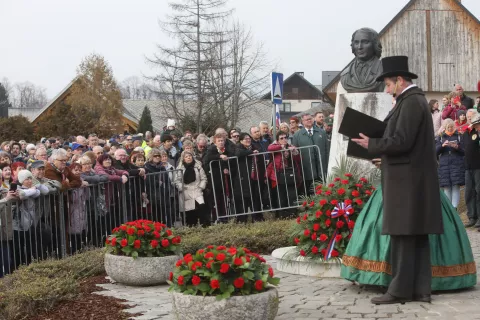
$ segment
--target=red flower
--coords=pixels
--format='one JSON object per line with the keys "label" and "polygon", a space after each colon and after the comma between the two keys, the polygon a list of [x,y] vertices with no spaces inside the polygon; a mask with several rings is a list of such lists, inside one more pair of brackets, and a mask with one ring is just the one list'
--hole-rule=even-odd
{"label": "red flower", "polygon": [[359,181],[361,181],[365,184],[368,183],[367,179],[363,177],[359,179],[361,180]]}
{"label": "red flower", "polygon": [[335,241],[337,242],[341,241],[342,237],[343,239],[342,235],[338,234],[337,236],[336,234]]}
{"label": "red flower", "polygon": [[303,219],[305,222],[308,218],[308,214],[304,214]]}
{"label": "red flower", "polygon": [[350,199],[346,199],[344,202],[346,206],[351,205],[352,204],[352,200]]}
{"label": "red flower", "polygon": [[314,224],[313,226],[313,230],[316,231],[318,231],[320,229],[320,225],[318,224]]}
{"label": "red flower", "polygon": [[332,250],[331,256],[334,257],[338,257],[339,255],[338,251],[334,249],[335,250]]}
{"label": "red flower", "polygon": [[304,236],[308,237],[310,234],[310,230],[309,229],[305,229],[304,232]]}
{"label": "red flower", "polygon": [[235,279],[233,283],[234,287],[239,288],[237,289],[241,289],[244,285],[245,282],[243,278],[242,277],[238,277],[240,278]]}
{"label": "red flower", "polygon": [[327,250],[326,249],[322,249],[321,251],[321,255],[325,256],[327,252]]}
{"label": "red flower", "polygon": [[212,279],[210,282],[210,286],[212,289],[216,289],[220,288],[220,285],[219,280],[215,279]]}
{"label": "red flower", "polygon": [[354,213],[354,209],[352,208],[350,208],[346,211],[350,214],[353,214]]}
{"label": "red flower", "polygon": [[[337,182],[341,180],[339,177],[337,177],[333,179],[335,180],[333,181]],[[329,187],[333,187],[335,185],[331,184],[330,183]]]}
{"label": "red flower", "polygon": [[183,263],[183,260],[181,259],[177,261],[176,266],[176,267],[180,267]]}
{"label": "red flower", "polygon": [[331,190],[328,190],[324,193],[328,196],[330,196],[332,194]]}
{"label": "red flower", "polygon": [[363,186],[363,184],[359,183],[354,185],[358,188],[362,188]]}
{"label": "red flower", "polygon": [[154,231],[153,234],[155,238],[160,238],[160,233],[158,231]]}
{"label": "red flower", "polygon": [[304,201],[302,205],[304,207],[306,207],[307,203],[307,201]]}
{"label": "red flower", "polygon": [[365,193],[370,196],[372,193],[370,190],[366,190]]}
{"label": "red flower", "polygon": [[214,257],[214,253],[213,252],[209,252],[205,254],[204,257],[205,259],[209,259]]}
{"label": "red flower", "polygon": [[268,272],[269,272],[269,276],[273,278],[274,276],[274,272],[272,267],[269,267]]}
{"label": "red flower", "polygon": [[261,291],[263,288],[264,284],[262,280],[257,280],[255,283],[255,288],[257,291]]}
{"label": "red flower", "polygon": [[339,229],[343,227],[345,223],[344,222],[340,220],[341,221],[337,221],[336,225],[337,229]]}
{"label": "red flower", "polygon": [[168,236],[171,236],[172,235],[172,231],[169,229],[167,229],[166,232]]}
{"label": "red flower", "polygon": [[331,202],[330,203],[335,206],[338,204],[338,200],[331,200]]}
{"label": "red flower", "polygon": [[127,230],[127,226],[123,225],[121,227],[120,225],[120,229],[123,231],[126,231]]}
{"label": "red flower", "polygon": [[201,282],[201,278],[195,275],[194,275],[192,279],[192,283],[194,286],[198,286]]}
{"label": "red flower", "polygon": [[301,222],[301,218],[299,217],[298,216],[296,220],[297,224],[300,224]]}
{"label": "red flower", "polygon": [[320,189],[319,189],[316,191],[316,195],[321,195],[322,194],[322,190]]}
{"label": "red flower", "polygon": [[325,242],[328,238],[329,237],[325,234],[321,234],[323,235],[320,235],[319,240],[323,242]]}
{"label": "red flower", "polygon": [[321,199],[319,203],[320,205],[321,206],[325,206],[323,205],[327,204],[327,200],[323,199],[322,200]]}
{"label": "red flower", "polygon": [[375,191],[376,189],[373,185],[371,188],[372,191]]}
{"label": "red flower", "polygon": [[210,249],[214,249],[214,246],[212,245],[208,245],[207,248]]}
{"label": "red flower", "polygon": [[224,246],[217,246],[217,250],[226,250],[226,247]]}
{"label": "red flower", "polygon": [[135,249],[139,249],[141,246],[141,241],[139,240],[135,240],[134,243],[134,247]]}
{"label": "red flower", "polygon": [[207,268],[210,269],[212,264],[213,262],[214,264],[214,260],[209,260],[206,265]]}
{"label": "red flower", "polygon": [[237,249],[233,247],[230,247],[227,251],[229,254],[233,256],[236,255],[237,251]]}
{"label": "red flower", "polygon": [[176,237],[172,238],[171,242],[173,243],[171,244],[177,245],[180,241],[180,237]]}
{"label": "red flower", "polygon": [[327,210],[325,214],[326,214],[327,217],[330,217],[331,215],[331,210]]}
{"label": "red flower", "polygon": [[219,253],[218,255],[217,253],[216,260],[220,261],[224,261],[225,257],[225,254],[223,253]]}
{"label": "red flower", "polygon": [[363,203],[364,202],[360,199],[356,199],[355,201],[357,204],[358,205],[362,205]]}
{"label": "red flower", "polygon": [[196,261],[198,262],[193,263],[191,267],[191,270],[196,271],[196,270],[198,267],[202,267],[203,266],[202,262]]}
{"label": "red flower", "polygon": [[234,260],[234,264],[237,266],[239,266],[243,265],[243,259],[241,258],[235,258]]}
{"label": "red flower", "polygon": [[251,260],[249,256],[246,256],[246,261],[248,262],[252,261]]}
{"label": "red flower", "polygon": [[325,222],[325,224],[327,228],[330,227],[331,223],[331,220],[329,219],[328,218]]}
{"label": "red flower", "polygon": [[319,210],[315,212],[317,213],[315,214],[316,216],[316,218],[321,218],[319,217],[323,214],[322,211]]}
{"label": "red flower", "polygon": [[163,239],[161,242],[162,247],[168,247],[170,244],[168,239]]}
{"label": "red flower", "polygon": [[342,180],[341,183],[347,185],[349,182],[349,180]]}
{"label": "red flower", "polygon": [[312,207],[316,204],[314,203],[316,202],[312,201],[309,206]]}
{"label": "red flower", "polygon": [[105,245],[109,245],[111,242],[108,238],[105,243],[107,244]]}
{"label": "red flower", "polygon": [[151,243],[150,242],[152,248],[157,248],[158,246],[158,241],[156,240],[152,240]]}
{"label": "red flower", "polygon": [[126,247],[128,244],[128,243],[127,239],[122,239],[120,243],[122,247]]}
{"label": "red flower", "polygon": [[355,225],[355,222],[351,220],[348,222],[348,227],[349,229],[353,229]]}
{"label": "red flower", "polygon": [[317,234],[315,233],[313,233],[311,237],[312,241],[315,241],[317,238]]}
{"label": "red flower", "polygon": [[304,250],[302,250],[304,249],[300,250],[300,254],[301,256],[305,256],[306,254]]}
{"label": "red flower", "polygon": [[337,194],[340,195],[346,194],[344,193],[346,192],[344,188],[341,188],[337,190]]}
{"label": "red flower", "polygon": [[116,237],[115,237],[111,239],[111,245],[114,246],[116,245],[117,241]]}
{"label": "red flower", "polygon": [[142,236],[146,233],[142,230],[138,230],[137,233],[138,236]]}
{"label": "red flower", "polygon": [[317,254],[319,250],[318,251],[318,247],[314,246],[313,246],[311,250],[313,254]]}
{"label": "red flower", "polygon": [[189,252],[188,254],[184,255],[184,260],[186,264],[187,264],[192,261],[193,261],[193,257]]}
{"label": "red flower", "polygon": [[297,238],[294,238],[294,239],[295,244],[299,245],[297,244],[301,241]]}
{"label": "red flower", "polygon": [[173,272],[170,272],[169,275],[169,281],[172,281],[173,279]]}
{"label": "red flower", "polygon": [[133,228],[128,228],[127,230],[127,234],[130,235],[134,235],[135,233],[135,229]]}
{"label": "red flower", "polygon": [[354,197],[358,197],[360,195],[359,191],[355,190],[352,191],[352,196]]}
{"label": "red flower", "polygon": [[345,176],[350,178],[350,177],[354,176],[350,173],[345,173]]}
{"label": "red flower", "polygon": [[184,276],[179,276],[177,279],[178,285],[183,285],[184,283]]}

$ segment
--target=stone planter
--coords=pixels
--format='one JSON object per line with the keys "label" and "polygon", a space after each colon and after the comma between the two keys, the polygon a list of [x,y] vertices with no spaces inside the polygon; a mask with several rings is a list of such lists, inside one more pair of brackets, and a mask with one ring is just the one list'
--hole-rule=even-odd
{"label": "stone planter", "polygon": [[261,293],[244,296],[233,296],[227,299],[217,301],[215,296],[199,296],[187,295],[177,292],[172,292],[172,310],[175,320],[246,320],[273,320],[278,312],[279,302],[278,292],[275,288],[271,287],[269,289]]}
{"label": "stone planter", "polygon": [[131,257],[113,255],[106,252],[104,261],[106,273],[115,281],[126,285],[137,286],[148,286],[162,284],[168,280],[169,274],[174,269],[176,262],[181,258],[175,255],[162,257],[139,257],[135,259]]}
{"label": "stone planter", "polygon": [[303,275],[308,276],[324,278],[341,278],[340,274],[341,270],[341,260],[335,260],[333,259],[326,262],[312,260],[298,255],[295,250],[296,247],[292,246],[293,247],[286,247],[277,249],[272,252],[272,257],[276,258],[276,269],[279,271],[291,274]]}

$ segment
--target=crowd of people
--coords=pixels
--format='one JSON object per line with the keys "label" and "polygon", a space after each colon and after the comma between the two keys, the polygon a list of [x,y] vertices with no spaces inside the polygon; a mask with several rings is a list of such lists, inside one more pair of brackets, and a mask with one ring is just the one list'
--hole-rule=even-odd
{"label": "crowd of people", "polygon": [[218,128],[212,137],[176,129],[174,120],[169,120],[163,131],[155,135],[150,132],[134,134],[117,134],[109,138],[99,137],[95,134],[66,138],[59,137],[43,138],[34,144],[23,141],[5,141],[0,145],[1,195],[0,206],[0,276],[18,266],[50,254],[58,254],[58,248],[65,244],[67,254],[73,253],[85,245],[102,245],[104,237],[117,225],[127,220],[150,218],[172,225],[183,218],[180,212],[185,212],[185,223],[206,225],[233,215],[240,221],[246,221],[249,212],[257,212],[252,217],[257,220],[262,218],[261,212],[270,209],[289,215],[286,209],[294,207],[300,195],[312,192],[311,183],[326,177],[333,119],[319,112],[314,115],[304,114],[301,118],[293,117],[278,126],[274,137],[270,125],[263,121],[247,130]]}
{"label": "crowd of people", "polygon": [[438,159],[438,168],[440,185],[456,210],[460,201],[460,188],[465,185],[465,199],[469,221],[464,226],[469,227],[474,227],[480,230],[480,134],[471,126],[472,120],[479,116],[480,106],[480,96],[473,99],[464,94],[462,85],[457,84],[454,91],[443,97],[441,106],[438,100],[430,100],[429,104],[431,108],[432,118],[434,125],[434,132],[436,139],[436,148]]}

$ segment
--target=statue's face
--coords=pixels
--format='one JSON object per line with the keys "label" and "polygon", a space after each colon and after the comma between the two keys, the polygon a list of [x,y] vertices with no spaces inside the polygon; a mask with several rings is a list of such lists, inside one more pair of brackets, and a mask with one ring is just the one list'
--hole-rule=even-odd
{"label": "statue's face", "polygon": [[370,34],[366,32],[360,31],[355,34],[355,36],[353,40],[352,46],[355,56],[361,60],[365,61],[371,59],[374,55],[375,54],[374,47]]}

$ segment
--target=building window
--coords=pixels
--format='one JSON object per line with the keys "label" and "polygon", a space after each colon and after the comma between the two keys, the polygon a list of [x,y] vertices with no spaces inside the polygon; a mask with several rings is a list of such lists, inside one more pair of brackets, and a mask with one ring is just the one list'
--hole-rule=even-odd
{"label": "building window", "polygon": [[281,110],[279,111],[284,112],[291,112],[291,103],[282,103]]}
{"label": "building window", "polygon": [[320,102],[311,102],[311,106],[312,108],[321,106],[322,103]]}

